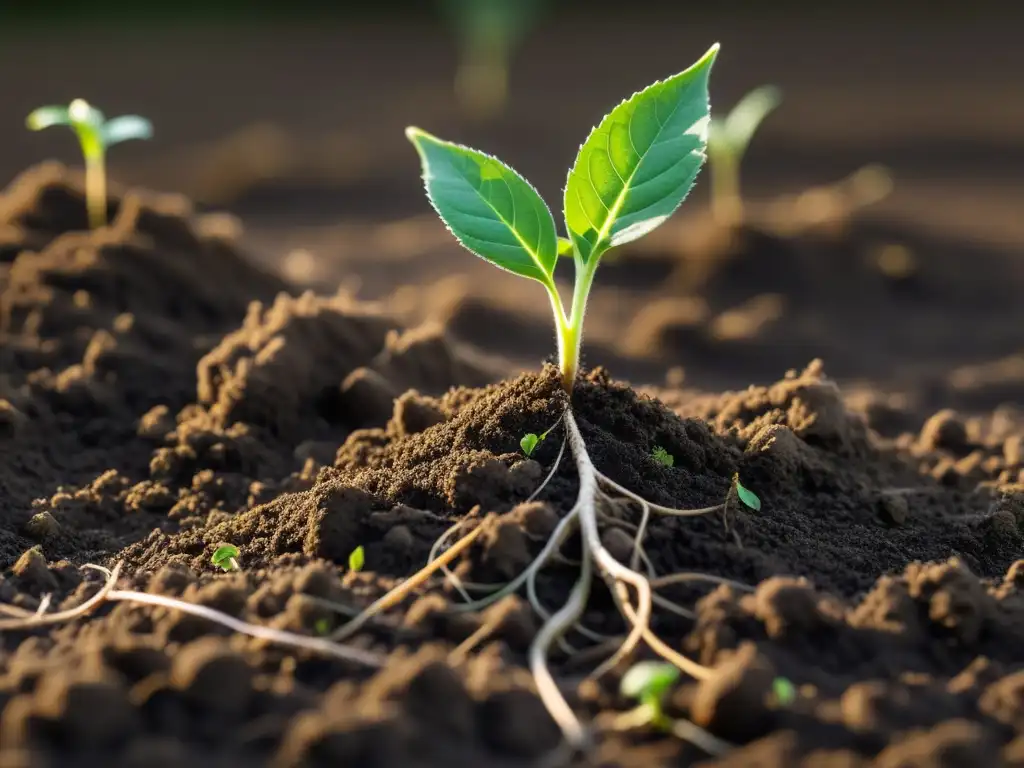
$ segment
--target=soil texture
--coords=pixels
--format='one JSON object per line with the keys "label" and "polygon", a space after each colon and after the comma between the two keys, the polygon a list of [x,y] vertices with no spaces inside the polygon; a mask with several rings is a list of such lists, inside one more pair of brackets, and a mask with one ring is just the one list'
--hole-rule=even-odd
{"label": "soil texture", "polygon": [[[436,322],[412,323],[410,306],[298,290],[256,267],[239,246],[237,220],[194,211],[188,199],[120,189],[111,198],[109,228],[86,232],[81,181],[75,173],[51,163],[20,175],[0,201],[0,605],[45,614],[80,605],[99,591],[104,577],[86,564],[124,568],[118,588],[182,599],[245,622],[321,638],[424,564],[435,540],[453,525],[484,530],[454,569],[464,582],[503,583],[523,570],[573,503],[578,489],[572,463],[564,461],[537,499],[526,502],[556,461],[559,427],[526,459],[518,440],[556,424],[561,400],[553,368],[515,374]],[[734,475],[763,500],[757,512],[733,502],[722,516],[652,519],[645,548],[657,573],[700,572],[750,586],[666,587],[664,595],[694,610],[693,619],[659,611],[653,628],[671,647],[714,669],[710,679],[679,684],[666,705],[669,716],[694,722],[736,748],[717,758],[653,730],[616,731],[611,716],[630,707],[616,692],[620,669],[598,682],[584,682],[584,656],[556,652],[551,664],[576,710],[597,728],[597,748],[579,766],[1024,766],[1024,418],[1013,408],[968,413],[841,390],[815,355],[815,314],[798,312],[774,331],[795,346],[762,362],[789,372],[770,385],[709,394],[676,383],[638,391],[600,367],[586,372],[573,394],[573,407],[597,468],[659,505],[703,508],[729,497]],[[535,692],[525,655],[540,623],[523,597],[513,595],[479,612],[458,611],[458,590],[437,577],[346,641],[381,662],[377,666],[271,643],[169,608],[105,601],[76,619],[19,630],[0,614],[0,766],[523,766],[540,764],[561,737]],[[656,280],[723,305],[769,289],[798,300],[793,284],[814,269],[800,240],[750,225],[730,240],[731,267],[700,273],[675,264]],[[901,301],[920,302],[925,312],[967,311],[967,287],[902,274],[876,277],[893,298],[877,314],[896,324]],[[538,579],[538,599],[549,609],[565,601],[576,575],[571,539],[561,562]],[[607,592],[596,591],[583,621],[587,629],[613,635],[625,631]],[[621,504],[607,511],[606,546],[620,549],[639,510]],[[209,558],[225,542],[239,547],[241,571],[221,573]],[[1012,283],[977,308],[983,321],[1011,306]],[[766,255],[791,262],[778,286],[755,270]],[[701,349],[664,331],[674,323],[654,323],[659,347]],[[607,285],[643,278],[642,272],[612,263]],[[854,369],[867,344],[853,339],[843,365]],[[363,546],[367,566],[350,573],[348,557]],[[669,468],[651,457],[657,446],[674,456]],[[780,700],[778,680],[790,680],[795,695]],[[738,355],[734,347],[710,344],[707,353]]]}

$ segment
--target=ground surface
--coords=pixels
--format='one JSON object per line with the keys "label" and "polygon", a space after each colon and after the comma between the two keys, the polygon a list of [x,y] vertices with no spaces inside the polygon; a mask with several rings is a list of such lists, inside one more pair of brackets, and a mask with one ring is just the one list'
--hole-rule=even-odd
{"label": "ground surface", "polygon": [[[103,583],[84,563],[125,564],[120,586],[185,599],[251,622],[318,637],[344,621],[322,602],[362,606],[423,564],[433,541],[457,520],[486,527],[458,571],[467,581],[504,582],[524,567],[575,495],[575,476],[566,464],[535,504],[523,505],[558,451],[551,440],[525,461],[517,441],[555,421],[553,377],[539,362],[552,344],[542,296],[457,250],[427,211],[401,126],[409,122],[501,153],[557,201],[561,172],[588,127],[615,98],[678,66],[678,53],[722,39],[722,101],[765,79],[781,82],[788,100],[751,159],[751,188],[762,195],[743,228],[725,231],[706,218],[700,193],[678,221],[602,268],[591,307],[586,361],[596,366],[575,394],[580,423],[599,469],[657,502],[700,507],[722,500],[736,471],[764,500],[761,513],[654,522],[647,549],[658,572],[703,571],[757,588],[665,592],[698,612],[693,621],[668,614],[655,627],[671,646],[720,671],[709,681],[681,685],[668,708],[738,746],[718,759],[654,733],[602,733],[593,765],[1024,765],[1024,476],[1021,223],[1024,116],[1011,74],[1024,65],[1008,24],[935,18],[926,27],[800,20],[637,26],[629,68],[581,56],[563,72],[524,62],[509,117],[495,127],[468,126],[452,115],[443,42],[415,29],[287,32],[270,42],[251,31],[127,43],[114,36],[80,73],[47,55],[11,87],[14,105],[27,111],[58,76],[106,107],[147,112],[169,136],[158,148],[125,148],[121,179],[186,192],[206,209],[231,209],[246,222],[193,213],[187,198],[138,193],[115,198],[110,231],[86,234],[77,177],[54,164],[31,168],[0,200],[0,604],[33,611],[77,606]],[[170,610],[115,603],[55,626],[12,631],[0,616],[0,764],[61,766],[530,765],[558,742],[523,663],[538,622],[518,597],[476,614],[457,613],[458,593],[436,581],[350,641],[388,659],[380,670],[257,641]],[[585,667],[556,653],[554,666],[579,711],[600,723],[623,707],[612,678],[575,690]],[[897,185],[886,200],[863,208],[848,174],[875,160],[891,166]],[[54,139],[5,135],[7,178]],[[564,601],[574,575],[567,564],[546,571],[538,586],[545,606]],[[242,547],[243,572],[219,575],[208,559],[225,541]],[[606,596],[598,595],[585,621],[594,631],[621,632]],[[252,118],[281,125],[199,148]],[[421,77],[406,87],[398,60],[418,45]],[[771,694],[777,675],[793,681],[800,695],[784,707]],[[365,546],[366,572],[345,574],[348,553]],[[589,35],[598,48],[618,26],[595,21]],[[490,629],[469,654],[454,650],[483,625]],[[657,444],[676,456],[671,469],[649,458]],[[0,52],[10,58],[40,42],[25,37]],[[567,39],[556,25],[532,45]],[[347,63],[362,63],[360,78],[338,76]],[[875,55],[858,56],[869,31]]]}

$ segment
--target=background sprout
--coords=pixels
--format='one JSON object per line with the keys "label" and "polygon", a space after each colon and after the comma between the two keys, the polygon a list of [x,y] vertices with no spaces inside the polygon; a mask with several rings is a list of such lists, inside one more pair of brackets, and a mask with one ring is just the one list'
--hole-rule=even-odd
{"label": "background sprout", "polygon": [[639,721],[640,716],[657,727],[664,729],[670,725],[668,719],[663,712],[663,702],[666,695],[682,674],[677,667],[667,663],[650,661],[636,663],[629,669],[620,682],[620,691],[624,696],[638,700],[641,708],[637,713]]}
{"label": "background sprout", "polygon": [[482,119],[494,117],[503,110],[507,102],[510,58],[513,52],[540,14],[546,0],[443,0],[443,5],[456,30],[459,47],[459,59],[455,79],[455,92],[460,105],[471,117]]}
{"label": "background sprout", "polygon": [[350,571],[357,572],[361,571],[365,564],[365,552],[363,546],[361,545],[355,548],[350,554],[348,560],[348,564]]}
{"label": "background sprout", "polygon": [[26,124],[29,129],[36,131],[59,125],[70,127],[78,137],[86,168],[86,201],[90,227],[94,229],[106,225],[107,197],[105,167],[105,153],[107,148],[121,142],[133,139],[150,139],[153,132],[151,122],[139,116],[131,115],[117,117],[107,121],[102,113],[83,99],[75,99],[67,107],[49,106],[38,108],[27,117]]}
{"label": "background sprout", "polygon": [[213,565],[220,568],[225,571],[240,570],[240,566],[238,560],[240,553],[239,549],[233,545],[222,545],[216,549],[211,559]]}
{"label": "background sprout", "polygon": [[741,99],[724,119],[713,119],[709,131],[707,149],[711,179],[711,204],[714,217],[725,224],[740,220],[744,214],[740,188],[740,165],[753,135],[763,120],[777,107],[781,100],[781,92],[775,86],[767,85],[752,90]]}
{"label": "background sprout", "polygon": [[664,466],[669,467],[674,466],[674,457],[668,453],[666,449],[661,446],[656,446],[651,453],[653,459]]}

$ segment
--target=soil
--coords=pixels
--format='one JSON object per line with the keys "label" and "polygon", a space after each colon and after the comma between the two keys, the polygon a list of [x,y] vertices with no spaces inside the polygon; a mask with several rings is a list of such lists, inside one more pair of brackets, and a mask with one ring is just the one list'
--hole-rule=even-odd
{"label": "soil", "polygon": [[[0,269],[0,602],[28,610],[70,608],[96,593],[103,579],[81,565],[123,563],[122,587],[179,597],[247,621],[322,636],[344,620],[323,603],[362,606],[420,568],[436,538],[455,522],[485,530],[456,570],[465,581],[501,582],[521,572],[576,496],[575,471],[564,461],[537,501],[525,502],[556,458],[558,430],[525,459],[518,438],[556,423],[559,379],[550,366],[517,375],[436,324],[406,325],[384,304],[294,290],[239,251],[237,221],[194,211],[185,198],[116,189],[109,229],[86,233],[80,177],[55,163],[19,176],[0,200],[4,244]],[[654,629],[672,646],[716,670],[710,680],[680,684],[667,704],[670,716],[691,719],[738,748],[717,759],[657,732],[608,730],[608,713],[627,708],[612,676],[580,687],[580,660],[556,654],[552,662],[575,708],[599,726],[598,750],[580,765],[860,765],[891,766],[1024,765],[1024,450],[1024,418],[1010,408],[972,417],[941,409],[926,419],[910,406],[846,396],[817,360],[768,385],[710,395],[676,385],[637,390],[600,367],[586,372],[572,396],[595,465],[613,479],[660,504],[702,508],[726,498],[734,473],[764,502],[758,513],[735,504],[722,516],[654,519],[646,547],[657,572],[700,571],[752,586],[665,591],[697,612],[695,620],[659,615]],[[511,597],[480,613],[459,613],[453,588],[435,580],[359,632],[350,643],[387,658],[380,670],[270,644],[167,609],[108,602],[75,621],[0,635],[0,764],[70,766],[533,765],[558,744],[559,733],[535,694],[525,655],[539,624],[524,599]],[[792,258],[792,271],[803,276],[813,234],[778,234],[753,221],[718,242],[728,245],[702,274],[680,259],[656,280],[704,295],[710,306],[765,288],[755,260]],[[939,258],[909,284],[875,279],[880,317],[957,299]],[[576,574],[567,563],[545,570],[538,586],[543,605],[564,601]],[[606,594],[597,593],[584,619],[589,629],[616,634],[624,629]],[[657,242],[651,253],[630,252],[608,267],[608,283],[646,277],[623,264],[657,262]],[[209,559],[222,542],[240,547],[242,571],[220,574]],[[975,306],[979,323],[991,322],[1015,287],[1008,280],[985,306]],[[777,334],[799,335],[809,317],[787,312]],[[772,691],[779,676],[796,686],[794,701],[782,703]],[[450,652],[484,626],[484,641],[455,659]],[[364,546],[366,570],[348,573],[348,554]],[[730,341],[708,338],[709,354],[737,354]],[[650,457],[657,445],[675,457],[669,468]],[[683,344],[660,324],[657,345]],[[612,520],[631,519],[637,511],[620,506]],[[854,243],[841,226],[829,242]]]}

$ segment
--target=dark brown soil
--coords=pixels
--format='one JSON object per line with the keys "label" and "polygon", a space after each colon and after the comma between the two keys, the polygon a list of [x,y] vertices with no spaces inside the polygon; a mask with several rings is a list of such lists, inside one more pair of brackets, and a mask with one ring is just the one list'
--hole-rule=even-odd
{"label": "dark brown soil", "polygon": [[[132,191],[115,196],[110,229],[85,233],[80,181],[58,165],[27,171],[0,200],[0,602],[33,611],[50,595],[49,611],[81,604],[102,582],[84,563],[125,564],[121,586],[177,597],[275,628],[322,636],[344,620],[321,602],[362,606],[423,565],[433,541],[457,520],[486,528],[457,571],[470,582],[506,581],[524,568],[576,497],[576,475],[566,461],[536,503],[523,504],[556,458],[558,430],[527,460],[518,439],[555,423],[560,401],[553,369],[517,375],[431,324],[406,327],[382,306],[337,295],[300,294],[252,265],[238,249],[233,221],[192,212],[186,200]],[[738,749],[717,760],[665,735],[602,731],[588,765],[1024,766],[1024,428],[1024,418],[1009,408],[973,418],[942,409],[922,423],[921,411],[875,397],[845,398],[798,331],[815,325],[798,313],[777,331],[800,341],[783,362],[801,364],[772,385],[710,395],[671,386],[641,393],[596,368],[579,381],[573,405],[596,466],[613,479],[660,504],[697,508],[723,500],[736,472],[764,501],[759,513],[730,504],[729,517],[655,518],[646,545],[657,572],[699,571],[744,582],[756,589],[666,590],[683,604],[696,604],[697,620],[659,615],[654,628],[671,646],[717,670],[707,682],[681,684],[669,702],[670,715],[694,720]],[[0,633],[0,766],[529,766],[558,744],[559,733],[534,693],[525,653],[539,624],[524,600],[513,596],[478,614],[452,611],[459,595],[437,581],[364,629],[350,642],[388,657],[380,671],[271,645],[165,609],[110,603],[68,624]],[[731,271],[656,279],[734,302],[766,287],[755,258],[793,258],[792,272],[807,273],[802,239],[746,229]],[[552,663],[579,712],[599,724],[625,706],[612,678],[576,689],[582,669],[558,653]],[[885,282],[887,288],[937,314],[964,284]],[[576,572],[557,564],[539,580],[540,601],[552,607],[565,599]],[[585,617],[588,628],[613,633],[623,629],[606,593],[597,592]],[[242,572],[220,574],[209,559],[222,542],[241,548]],[[983,324],[1009,307],[1009,286],[976,311]],[[484,625],[491,632],[467,657],[450,660],[450,651]],[[798,686],[797,700],[782,706],[771,693],[779,675]],[[364,546],[366,571],[346,574],[348,554]],[[672,468],[650,458],[655,445],[674,455]],[[608,284],[639,274],[609,265]],[[708,343],[709,354],[737,354],[735,348]],[[865,349],[851,341],[849,367]]]}

